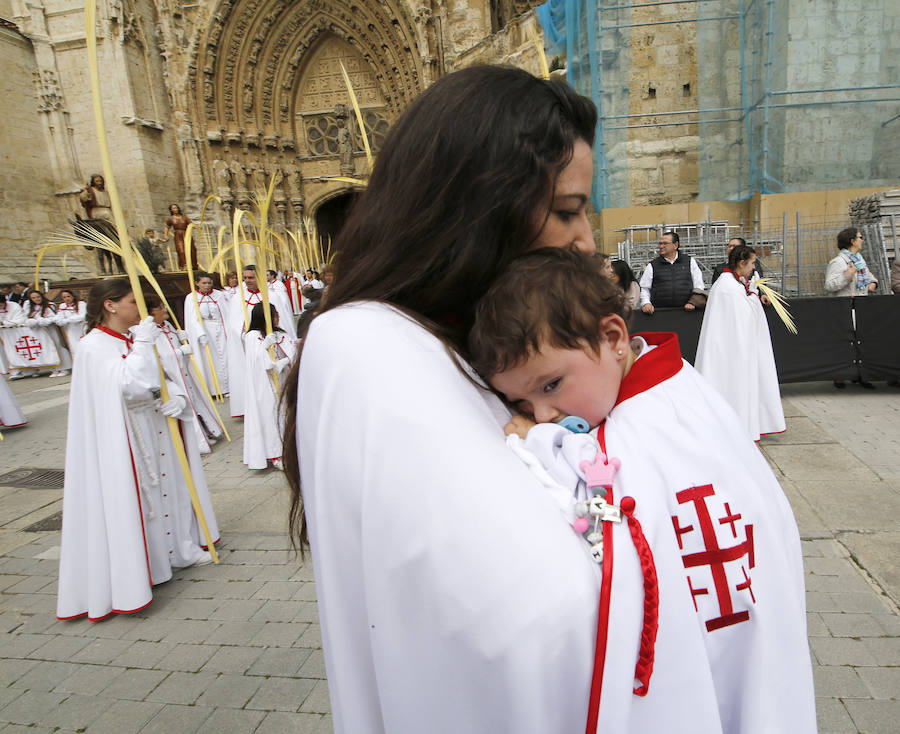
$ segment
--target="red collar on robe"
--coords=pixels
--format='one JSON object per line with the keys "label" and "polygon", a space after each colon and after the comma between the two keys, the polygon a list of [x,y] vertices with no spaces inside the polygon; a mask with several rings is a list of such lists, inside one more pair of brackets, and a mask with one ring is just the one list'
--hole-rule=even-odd
{"label": "red collar on robe", "polygon": [[635,361],[630,370],[621,383],[616,403],[618,405],[628,399],[643,392],[672,377],[681,370],[683,363],[677,336],[673,333],[657,332],[646,332],[631,335],[634,337],[642,337],[649,345],[657,347],[648,352]]}
{"label": "red collar on robe", "polygon": [[749,283],[743,278],[728,268],[724,268],[722,272],[732,274],[734,277],[744,288],[747,296],[755,295],[754,291],[751,291],[749,287]]}
{"label": "red collar on robe", "polygon": [[132,338],[110,329],[103,325],[96,325],[96,329],[125,342],[129,349],[130,349],[133,343],[133,339]]}

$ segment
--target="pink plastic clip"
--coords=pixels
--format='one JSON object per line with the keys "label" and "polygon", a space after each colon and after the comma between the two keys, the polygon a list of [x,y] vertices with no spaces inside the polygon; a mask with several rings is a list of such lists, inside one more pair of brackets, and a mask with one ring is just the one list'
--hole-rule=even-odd
{"label": "pink plastic clip", "polygon": [[592,463],[586,460],[581,462],[579,466],[581,470],[585,475],[588,490],[600,487],[608,488],[612,488],[614,477],[620,467],[621,463],[619,459],[615,457],[608,459],[602,451],[598,451]]}

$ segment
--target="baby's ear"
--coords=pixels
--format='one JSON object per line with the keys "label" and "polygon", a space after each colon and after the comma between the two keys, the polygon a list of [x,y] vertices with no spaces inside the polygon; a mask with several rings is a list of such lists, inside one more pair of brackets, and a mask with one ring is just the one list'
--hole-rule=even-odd
{"label": "baby's ear", "polygon": [[599,326],[601,344],[606,344],[615,351],[619,349],[624,349],[628,347],[630,340],[627,326],[621,316],[614,314],[609,314],[601,319]]}

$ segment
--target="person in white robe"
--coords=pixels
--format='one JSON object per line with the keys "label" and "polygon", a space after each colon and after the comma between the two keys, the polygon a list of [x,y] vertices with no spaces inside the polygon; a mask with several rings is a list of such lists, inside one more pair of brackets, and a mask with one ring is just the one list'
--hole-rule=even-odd
{"label": "person in white robe", "polygon": [[[259,290],[255,266],[249,265],[242,270],[243,284],[238,295],[231,299],[229,306],[228,321],[226,326],[228,339],[227,350],[227,360],[229,383],[229,394],[230,410],[232,417],[242,417],[245,413],[244,399],[245,389],[245,362],[242,335],[250,319],[250,312],[253,306],[263,302],[263,297]],[[281,326],[290,340],[295,340],[296,334],[292,311],[285,294],[269,293],[270,303],[274,305],[279,314]]]}
{"label": "person in white robe", "polygon": [[61,302],[58,304],[55,321],[63,335],[65,343],[74,361],[77,351],[78,343],[85,332],[86,324],[86,303],[78,298],[75,292],[65,288],[60,293]]}
{"label": "person in white robe", "polygon": [[[228,394],[227,349],[226,321],[228,310],[228,300],[224,292],[213,288],[213,277],[207,273],[197,273],[197,290],[187,295],[184,302],[184,327],[197,362],[201,366],[205,383],[211,392],[215,390],[213,376],[214,372],[222,395]],[[212,368],[210,364],[210,356],[212,361]]]}
{"label": "person in white robe", "polygon": [[[470,340],[472,358],[485,378],[528,416],[516,416],[506,427],[511,447],[536,473],[603,572],[591,708],[598,732],[815,732],[815,708],[806,626],[803,568],[799,535],[789,504],[769,466],[723,398],[682,359],[675,334],[628,335],[623,300],[584,257],[559,249],[521,257],[491,288],[479,305]],[[578,434],[565,426],[577,416]],[[782,695],[793,703],[788,711],[781,703]]]}
{"label": "person in white robe", "polygon": [[177,332],[168,321],[169,315],[168,311],[154,294],[144,297],[149,311],[156,322],[159,332],[155,345],[168,380],[177,384],[180,391],[187,398],[190,417],[186,422],[193,433],[201,454],[210,454],[213,446],[223,435],[223,430],[207,392],[197,379],[191,356],[193,352],[190,343],[182,343],[181,337],[186,336],[185,332]]}
{"label": "person in white robe", "polygon": [[[264,470],[270,460],[277,469],[282,469],[283,417],[279,402],[281,390],[296,350],[294,344],[279,327],[279,314],[270,303],[273,333],[266,335],[263,304],[257,304],[252,311],[249,329],[244,335],[244,347],[246,362],[243,462],[252,470]],[[274,349],[274,359],[269,351],[270,347]]]}
{"label": "person in white robe", "polygon": [[540,734],[584,731],[594,650],[601,573],[539,482],[506,446],[501,431],[510,414],[494,394],[478,387],[460,361],[476,300],[509,260],[531,246],[570,247],[589,252],[596,250],[586,208],[591,192],[595,108],[566,84],[546,81],[514,68],[475,66],[443,76],[407,107],[381,151],[365,194],[354,206],[335,244],[339,273],[307,331],[299,359],[286,386],[285,473],[291,487],[294,537],[310,539],[335,734],[429,731],[433,734]]}
{"label": "person in white robe", "polygon": [[763,435],[784,432],[786,426],[779,388],[778,377],[767,319],[759,295],[750,282],[757,256],[753,248],[746,245],[738,245],[729,252],[729,265],[711,288],[701,329],[694,366],[721,394],[737,413],[751,438],[756,441]]}
{"label": "person in white robe", "polygon": [[[59,361],[49,373],[50,377],[58,377],[67,375],[71,372],[72,363],[71,356],[67,348],[63,345],[61,335],[56,325],[56,307],[39,291],[30,291],[27,303],[23,307],[24,320],[23,325],[36,332],[41,341],[46,338],[52,342]],[[32,377],[37,377],[47,372],[45,368],[39,367],[29,371]]]}
{"label": "person in white robe", "polygon": [[[544,81],[518,69],[477,65],[443,76],[406,108],[382,147],[364,196],[356,202],[335,244],[339,275],[310,325],[286,391],[285,472],[293,493],[291,520],[295,538],[310,540],[335,733],[365,734],[426,731],[436,734],[546,734],[550,732],[733,732],[724,726],[710,726],[716,701],[708,668],[660,660],[667,695],[658,714],[634,701],[633,687],[640,618],[617,621],[606,638],[633,648],[615,664],[605,655],[615,690],[600,699],[625,713],[626,724],[613,708],[591,729],[586,728],[594,665],[604,571],[542,483],[506,445],[501,431],[510,414],[494,393],[480,387],[464,362],[475,303],[510,262],[531,248],[565,248],[591,253],[595,248],[587,207],[592,187],[596,108],[564,83]],[[615,547],[616,570],[606,584],[615,605],[628,613],[643,600],[643,569],[635,575],[634,545]],[[675,616],[691,613],[686,635],[693,660],[704,660],[700,612],[695,612],[682,563],[679,592],[668,575],[663,582],[676,593]],[[670,473],[651,458],[657,447],[629,429],[636,442],[621,472],[647,457],[655,475]],[[691,459],[708,450],[698,443],[661,491],[691,487]],[[672,544],[673,524],[659,503],[646,539]],[[762,731],[811,734],[810,718],[797,714]],[[763,512],[766,540],[777,533],[783,503]],[[765,701],[768,711],[803,687],[808,674]],[[794,577],[800,555],[791,553],[789,599],[802,598],[802,577]],[[661,615],[658,637],[668,641],[672,634]],[[740,654],[756,655],[741,631]],[[765,660],[753,659],[753,669],[769,674]],[[684,704],[670,694],[676,676]],[[702,698],[695,724],[690,704]],[[666,574],[676,561],[667,550]],[[812,697],[797,706],[812,712]],[[726,404],[713,394],[713,411]],[[500,324],[506,337],[516,325]]]}
{"label": "person in white robe", "polygon": [[8,361],[5,353],[6,347],[5,341],[9,340],[9,334],[3,330],[8,328],[12,328],[21,324],[24,319],[24,315],[20,307],[16,302],[8,300],[7,298],[0,296],[0,374],[5,375],[9,373]]}
{"label": "person in white robe", "polygon": [[14,395],[3,377],[0,377],[0,428],[6,429],[25,425],[27,421],[18,404]]}
{"label": "person in white robe", "polygon": [[[139,320],[138,308],[127,281],[112,278],[94,286],[88,299],[87,318],[90,329],[82,340],[72,378],[68,421],[57,617],[64,620],[85,616],[96,621],[114,613],[134,613],[152,602],[152,586],[172,578],[172,569],[212,561],[204,549],[187,488],[170,436],[165,417],[184,417],[188,403],[176,384],[167,382],[171,399],[162,405],[159,398],[160,372],[153,346],[159,330],[151,317],[129,331]],[[212,539],[218,539],[218,530],[203,476],[201,460],[189,432],[185,432],[185,449]]]}

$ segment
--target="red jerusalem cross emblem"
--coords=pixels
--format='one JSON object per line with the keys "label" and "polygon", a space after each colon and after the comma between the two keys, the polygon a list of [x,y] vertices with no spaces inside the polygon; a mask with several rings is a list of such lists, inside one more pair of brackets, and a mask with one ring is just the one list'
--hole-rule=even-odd
{"label": "red jerusalem cross emblem", "polygon": [[24,335],[15,342],[15,348],[17,352],[29,361],[34,361],[43,351],[40,341],[29,335]]}
{"label": "red jerusalem cross emblem", "polygon": [[[694,586],[690,574],[692,568],[708,566],[713,579],[720,615],[705,621],[708,632],[749,620],[749,610],[735,611],[725,564],[740,561],[743,580],[734,587],[736,591],[748,591],[753,604],[755,600],[748,572],[755,564],[752,523],[743,525],[744,540],[730,547],[720,547],[716,533],[716,527],[707,506],[707,498],[716,495],[712,484],[687,489],[677,493],[676,498],[679,504],[693,503],[697,521],[703,540],[704,550],[683,555],[684,568],[689,572],[687,578],[695,608],[698,612],[697,597],[709,594],[708,588]],[[724,505],[725,516],[718,519],[718,525],[728,525],[734,540],[738,538],[737,521],[741,519],[741,514],[733,512],[726,501]],[[679,546],[683,551],[683,536],[695,530],[694,524],[681,525],[678,515],[673,515],[672,519]],[[746,568],[743,560],[746,556]]]}

